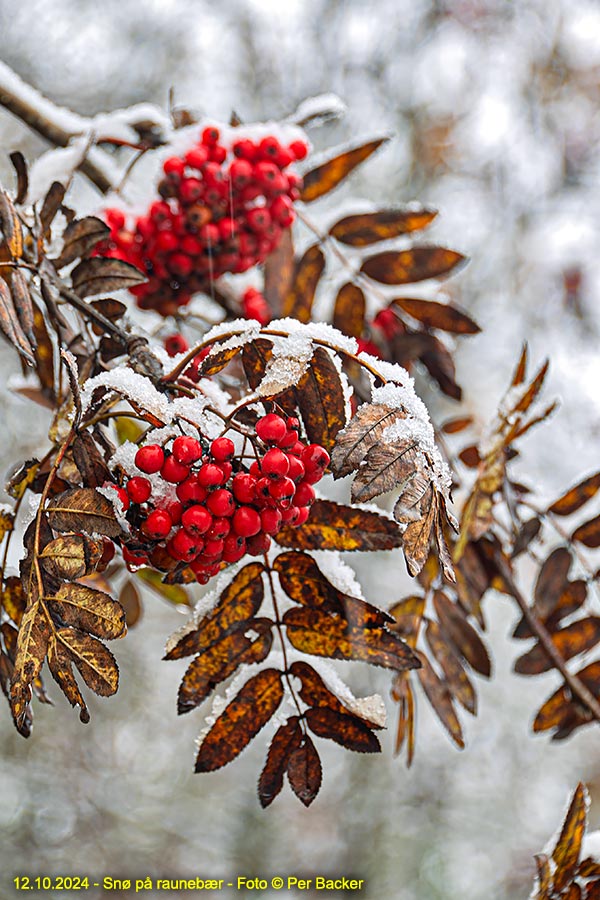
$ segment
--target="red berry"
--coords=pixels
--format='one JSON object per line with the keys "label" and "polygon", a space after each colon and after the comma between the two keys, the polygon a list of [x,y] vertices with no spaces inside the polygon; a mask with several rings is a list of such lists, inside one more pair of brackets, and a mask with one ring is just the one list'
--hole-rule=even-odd
{"label": "red berry", "polygon": [[208,531],[213,522],[213,517],[206,507],[202,505],[194,505],[183,512],[181,521],[184,529],[189,532],[196,535],[203,534]]}
{"label": "red berry", "polygon": [[235,497],[240,503],[249,504],[256,498],[256,480],[252,475],[245,473],[237,473],[232,480],[232,490]]}
{"label": "red berry", "polygon": [[157,249],[165,253],[169,253],[175,250],[179,246],[179,241],[176,235],[171,231],[163,231],[157,236],[156,245]]}
{"label": "red berry", "polygon": [[173,558],[183,561],[189,562],[197,556],[202,547],[202,542],[197,538],[192,536],[182,529],[179,529],[174,536],[167,542],[167,550]]}
{"label": "red berry", "polygon": [[193,271],[193,263],[191,258],[185,253],[175,252],[169,257],[168,264],[169,269],[175,274],[182,277],[188,276]]}
{"label": "red berry", "polygon": [[229,171],[230,176],[234,189],[238,190],[246,186],[251,181],[253,169],[250,163],[245,159],[239,159],[232,162]]}
{"label": "red berry", "polygon": [[221,468],[217,464],[211,463],[203,464],[198,473],[198,481],[201,486],[208,488],[217,487],[223,483],[224,478],[224,474]]}
{"label": "red berry", "polygon": [[151,494],[151,484],[149,480],[142,477],[135,476],[130,479],[127,485],[127,493],[130,499],[135,503],[143,503],[147,501]]}
{"label": "red berry", "polygon": [[230,563],[236,562],[244,556],[246,551],[246,542],[244,538],[236,534],[230,534],[224,539],[224,543],[222,557],[225,562]]}
{"label": "red berry", "polygon": [[297,505],[293,505],[286,509],[282,513],[282,520],[283,524],[293,526],[297,524],[300,517],[300,509]]}
{"label": "red berry", "polygon": [[179,194],[182,204],[193,204],[203,196],[205,187],[204,182],[196,178],[183,178],[179,188]]}
{"label": "red berry", "polygon": [[148,562],[147,554],[140,551],[131,551],[125,544],[122,548],[122,552],[123,558],[126,563],[128,568],[138,568],[144,565]]}
{"label": "red berry", "polygon": [[265,553],[269,550],[271,543],[271,539],[269,535],[263,533],[259,533],[247,539],[246,548],[247,553],[253,556],[261,555]]}
{"label": "red berry", "polygon": [[199,441],[191,436],[180,436],[175,439],[173,443],[172,450],[173,455],[178,462],[184,464],[189,465],[200,459],[202,455],[202,449]]}
{"label": "red berry", "polygon": [[270,490],[273,482],[267,477],[262,477],[256,481],[256,498],[259,505],[263,505],[267,502],[272,499]]}
{"label": "red berry", "polygon": [[187,165],[193,168],[201,169],[208,159],[208,152],[205,146],[201,145],[197,145],[186,153],[184,158]]}
{"label": "red berry", "polygon": [[251,140],[246,139],[235,142],[233,145],[233,152],[236,157],[240,159],[251,161],[255,159],[257,152],[257,147]]}
{"label": "red berry", "polygon": [[399,320],[391,308],[388,307],[379,311],[373,320],[373,325],[381,330],[387,339],[390,340],[395,336],[399,329],[400,324]]}
{"label": "red berry", "polygon": [[283,438],[278,442],[278,446],[282,449],[289,451],[293,448],[298,440],[298,432],[294,429],[290,430],[287,430]]}
{"label": "red berry", "polygon": [[224,162],[227,156],[227,151],[223,146],[219,145],[214,145],[210,147],[209,156],[210,160],[220,165]]}
{"label": "red berry", "polygon": [[179,334],[175,334],[165,338],[165,349],[169,356],[172,357],[185,352],[189,349],[189,345],[183,336]]}
{"label": "red berry", "polygon": [[103,486],[105,488],[109,488],[115,491],[116,494],[121,505],[122,511],[123,512],[127,511],[130,505],[130,497],[125,489],[111,482],[105,482]]}
{"label": "red berry", "polygon": [[230,516],[234,513],[236,506],[233,495],[230,491],[221,488],[210,494],[207,500],[207,505],[209,509],[215,516],[222,517]]}
{"label": "red berry", "polygon": [[294,156],[296,160],[302,160],[307,156],[308,152],[308,147],[306,143],[300,140],[296,140],[289,145],[289,149],[290,153]]}
{"label": "red berry", "polygon": [[207,533],[207,537],[213,539],[218,539],[225,538],[229,533],[231,529],[231,522],[229,518],[225,517],[218,517],[213,519],[213,523]]}
{"label": "red berry", "polygon": [[315,492],[310,483],[302,482],[297,486],[294,498],[294,504],[300,507],[311,506],[314,502],[316,498]]}
{"label": "red berry", "polygon": [[179,462],[175,457],[171,455],[166,458],[161,470],[161,475],[166,482],[177,484],[183,482],[189,475],[189,467]]}
{"label": "red berry", "polygon": [[183,506],[181,502],[177,501],[172,501],[174,502],[169,503],[166,509],[174,526],[180,523],[183,510]]}
{"label": "red berry", "polygon": [[267,230],[271,223],[271,216],[268,210],[264,207],[257,207],[250,209],[247,213],[246,218],[248,226],[250,229],[258,234],[262,234]]}
{"label": "red berry", "polygon": [[330,456],[324,448],[317,444],[311,444],[306,447],[302,453],[301,458],[307,472],[312,472],[319,469],[323,472],[330,462]]}
{"label": "red berry", "polygon": [[214,127],[207,127],[202,131],[201,138],[203,144],[211,146],[217,144],[220,137],[220,133],[218,129]]}
{"label": "red berry", "polygon": [[159,472],[164,462],[164,451],[159,445],[151,444],[143,447],[138,450],[135,456],[135,463],[136,467],[147,474],[154,474]]}
{"label": "red berry", "polygon": [[223,539],[217,539],[213,538],[205,541],[203,552],[204,556],[215,558],[221,556],[223,549],[224,543]]}
{"label": "red berry", "polygon": [[169,514],[165,510],[157,509],[150,513],[143,523],[141,529],[144,534],[152,539],[159,540],[165,538],[171,529],[173,523]]}
{"label": "red berry", "polygon": [[258,420],[255,427],[256,433],[260,439],[266,443],[276,444],[285,436],[287,429],[285,422],[280,416],[270,413]]}
{"label": "red berry", "polygon": [[272,498],[276,501],[280,508],[284,509],[290,506],[294,497],[296,490],[296,485],[291,479],[286,477],[271,483],[269,491]]}
{"label": "red berry", "polygon": [[281,450],[277,448],[272,448],[266,452],[261,461],[261,468],[264,475],[273,479],[278,479],[287,476],[290,466],[289,460],[286,454]]}
{"label": "red berry", "polygon": [[197,503],[201,503],[205,501],[208,495],[206,488],[201,486],[198,482],[197,476],[192,474],[177,486],[176,491],[177,496],[182,503],[187,503],[192,502]]}
{"label": "red berry", "polygon": [[298,517],[294,523],[295,527],[302,525],[308,519],[310,511],[308,507],[301,507],[298,511]]}
{"label": "red berry", "polygon": [[236,534],[245,538],[250,537],[258,533],[261,528],[261,522],[259,514],[256,510],[248,506],[242,506],[235,511],[232,521],[233,529]]}
{"label": "red berry", "polygon": [[282,518],[282,514],[278,509],[272,508],[262,509],[260,513],[261,525],[262,530],[267,534],[275,534],[280,530]]}
{"label": "red berry", "polygon": [[289,470],[288,475],[294,482],[298,483],[305,475],[305,469],[303,463],[295,455],[288,455],[289,463]]}
{"label": "red berry", "polygon": [[211,455],[216,462],[223,462],[231,460],[235,453],[235,445],[231,439],[224,437],[219,437],[212,442],[210,448]]}
{"label": "red berry", "polygon": [[166,175],[175,175],[181,177],[184,171],[184,162],[178,157],[169,157],[163,164],[163,169]]}

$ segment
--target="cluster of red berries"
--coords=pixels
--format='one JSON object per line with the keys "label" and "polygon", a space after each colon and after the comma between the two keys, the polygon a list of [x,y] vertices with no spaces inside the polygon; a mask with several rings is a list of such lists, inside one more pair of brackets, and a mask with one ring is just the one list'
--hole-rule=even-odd
{"label": "cluster of red berries", "polygon": [[137,218],[134,229],[128,228],[125,214],[119,209],[106,209],[105,216],[111,237],[95,251],[101,255],[123,259],[147,274],[148,282],[131,289],[141,309],[154,309],[164,316],[172,315],[198,291],[206,290],[209,283],[226,272],[240,273],[265,260],[279,242],[283,230],[291,225],[294,219],[293,202],[298,199],[301,177],[287,170],[290,164],[305,157],[308,149],[304,141],[296,140],[285,146],[272,134],[256,142],[245,138],[232,142],[231,155],[223,144],[217,127],[203,129],[200,140],[181,157],[172,155],[163,164],[164,176],[157,187],[161,198],[152,203],[147,213]]}
{"label": "cluster of red berries", "polygon": [[[116,488],[132,532],[132,538],[123,549],[124,559],[129,566],[150,565],[167,572],[180,562],[188,564],[199,582],[204,584],[225,565],[238,561],[246,554],[259,555],[268,551],[272,537],[285,525],[298,526],[305,522],[315,498],[313,486],[321,479],[329,462],[329,453],[318,444],[306,444],[299,440],[299,421],[291,416],[286,420],[271,412],[256,422],[256,458],[246,470],[235,456],[235,444],[227,437],[219,437],[210,443],[187,436],[176,437],[169,448],[154,444],[143,445],[136,453],[135,464],[141,474],[129,477],[124,486]],[[160,490],[155,490],[147,475],[160,475]],[[169,484],[173,490],[163,490]]]}

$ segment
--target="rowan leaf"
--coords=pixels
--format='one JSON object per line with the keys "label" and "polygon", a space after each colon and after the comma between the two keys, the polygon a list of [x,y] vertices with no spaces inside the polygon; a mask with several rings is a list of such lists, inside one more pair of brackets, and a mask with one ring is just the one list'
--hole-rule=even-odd
{"label": "rowan leaf", "polygon": [[467,620],[465,615],[458,605],[454,603],[442,592],[436,591],[434,595],[434,605],[442,632],[446,634],[455,647],[474,670],[485,677],[491,677],[491,663],[486,647],[476,631]]}
{"label": "rowan leaf", "polygon": [[572,534],[572,539],[581,543],[590,548],[594,549],[600,547],[600,516],[597,516],[592,519],[579,526]]}
{"label": "rowan leaf", "polygon": [[299,724],[299,716],[291,716],[284,725],[281,725],[275,734],[270,745],[265,765],[261,773],[258,785],[258,793],[261,806],[265,808],[270,805],[282,789],[284,776],[287,770],[291,755],[301,745],[303,734]]}
{"label": "rowan leaf", "polygon": [[354,502],[365,502],[394,489],[403,489],[411,479],[415,477],[417,470],[418,447],[414,440],[406,439],[388,443],[381,442],[371,446],[365,457],[361,466],[357,472],[351,488],[351,497]]}
{"label": "rowan leaf", "polygon": [[346,424],[346,403],[340,374],[327,350],[321,347],[316,347],[310,365],[298,383],[296,390],[297,403],[309,442],[319,444],[329,451],[334,444],[337,435]]}
{"label": "rowan leaf", "polygon": [[533,857],[536,863],[537,875],[537,892],[535,896],[535,900],[550,900],[552,885],[552,876],[548,858],[546,854],[538,854]]}
{"label": "rowan leaf", "polygon": [[220,349],[217,345],[205,358],[202,362],[199,371],[199,377],[210,377],[222,371],[229,363],[233,359],[241,352],[241,345]]}
{"label": "rowan leaf", "polygon": [[561,516],[568,516],[575,512],[596,495],[600,487],[600,472],[588,477],[571,488],[549,507],[548,512]]}
{"label": "rowan leaf", "polygon": [[34,351],[36,373],[39,378],[42,392],[54,409],[55,396],[54,383],[54,349],[43,314],[35,303],[33,309],[33,330],[36,347]]}
{"label": "rowan leaf", "polygon": [[341,287],[336,297],[333,312],[333,325],[343,333],[351,337],[360,338],[364,332],[365,322],[366,300],[363,292],[355,283],[349,282]]}
{"label": "rowan leaf", "polygon": [[63,646],[80,673],[85,683],[92,691],[100,696],[111,696],[118,690],[119,672],[117,664],[111,652],[99,641],[90,635],[72,628],[66,627],[57,629],[56,634],[57,641]]}
{"label": "rowan leaf", "polygon": [[299,692],[300,699],[309,707],[326,707],[340,714],[358,717],[371,729],[380,729],[384,727],[385,721],[381,714],[381,710],[374,707],[374,702],[379,698],[361,698],[350,702],[347,698],[344,704],[328,687],[312,666],[303,661],[296,661],[290,667],[290,674],[300,679],[301,685]]}
{"label": "rowan leaf", "polygon": [[387,142],[388,138],[384,137],[366,143],[348,151],[343,152],[309,171],[303,175],[303,184],[299,198],[305,203],[310,203],[337,187],[356,167],[374,153],[383,143]]}
{"label": "rowan leaf", "polygon": [[121,289],[127,289],[146,282],[147,278],[136,267],[118,259],[99,257],[92,257],[81,262],[72,270],[71,277],[73,289],[81,298],[110,292]]}
{"label": "rowan leaf", "polygon": [[240,629],[245,629],[251,619],[255,617],[262,603],[264,596],[264,586],[261,577],[265,567],[260,563],[256,562],[244,566],[222,592],[215,607],[199,620],[197,624],[187,628],[181,637],[176,632],[168,642],[164,659],[177,659],[204,651],[228,635]]}
{"label": "rowan leaf", "polygon": [[56,531],[67,532],[71,531],[75,532],[84,531],[90,534],[97,533],[113,538],[121,535],[121,527],[117,521],[112,503],[94,488],[75,488],[66,491],[51,500],[47,506],[49,524]]}
{"label": "rowan leaf", "polygon": [[392,695],[399,704],[399,713],[394,752],[397,756],[401,751],[406,741],[407,755],[406,762],[408,769],[413,764],[415,745],[415,704],[413,691],[407,673],[398,673],[393,681]]}
{"label": "rowan leaf", "polygon": [[206,699],[217,685],[228,678],[243,664],[259,663],[267,657],[271,649],[273,638],[272,631],[273,621],[266,619],[250,619],[244,627],[232,632],[206,649],[191,662],[183,677],[178,694],[178,714],[184,714],[195,708]]}
{"label": "rowan leaf", "polygon": [[82,534],[70,534],[60,536],[45,545],[40,555],[41,563],[44,569],[56,578],[72,580],[78,579],[95,571],[103,552],[103,541],[94,540]]}
{"label": "rowan leaf", "polygon": [[[579,727],[593,721],[593,714],[585,707],[574,701],[569,689],[564,684],[546,700],[538,712],[533,724],[533,731],[537,733],[554,728],[558,729],[553,736],[554,741],[568,736]],[[591,663],[576,673],[577,678],[583,683],[594,696],[600,696],[600,660]]]}
{"label": "rowan leaf", "polygon": [[380,241],[387,240],[425,228],[436,216],[437,212],[432,210],[407,208],[405,209],[383,209],[373,213],[357,214],[345,217],[337,222],[329,229],[329,234],[342,243],[356,247],[363,247]]}
{"label": "rowan leaf", "polygon": [[4,589],[2,592],[0,605],[16,626],[19,626],[24,612],[27,606],[27,597],[23,588],[23,584],[20,578],[16,576],[9,576],[4,583]]}
{"label": "rowan leaf", "polygon": [[[587,616],[551,634],[552,641],[562,657],[565,661],[591,649],[600,641],[600,617],[594,616]],[[514,671],[523,675],[536,675],[551,670],[555,664],[549,658],[541,644],[536,643],[529,651],[517,659],[514,665]]]}
{"label": "rowan leaf", "polygon": [[36,348],[36,341],[34,331],[34,313],[33,304],[28,282],[22,270],[20,269],[13,269],[11,273],[10,281],[13,303],[20,326],[34,352]]}
{"label": "rowan leaf", "polygon": [[3,540],[7,533],[11,532],[14,527],[14,514],[10,512],[4,510],[0,510],[0,542]]}
{"label": "rowan leaf", "polygon": [[127,580],[122,586],[119,595],[119,602],[123,609],[125,614],[125,620],[127,628],[135,626],[141,617],[142,613],[142,605],[140,596],[135,583],[131,580]]}
{"label": "rowan leaf", "polygon": [[284,695],[281,672],[272,668],[261,671],[246,682],[234,699],[230,702],[201,742],[195,765],[195,772],[205,772],[217,770],[235,759],[272,717],[281,703]]}
{"label": "rowan leaf", "polygon": [[31,685],[39,675],[46,655],[50,633],[50,627],[45,617],[40,614],[39,603],[34,597],[22,617],[19,629],[10,692],[10,700],[13,717],[18,729],[25,719],[29,702],[31,698]]}
{"label": "rowan leaf", "polygon": [[45,598],[49,610],[62,624],[72,626],[103,639],[114,639],[122,637],[126,633],[125,613],[120,603],[104,592],[81,584],[63,584],[55,595]]}
{"label": "rowan leaf", "polygon": [[284,526],[276,536],[277,543],[286,547],[305,550],[317,550],[364,551],[387,550],[402,546],[402,534],[397,524],[385,516],[375,512],[338,504],[332,501],[319,499],[312,506],[310,516],[306,523],[298,527]]}
{"label": "rowan leaf", "polygon": [[86,487],[100,487],[107,481],[111,481],[111,473],[97,446],[91,434],[86,431],[81,431],[76,437],[72,445],[73,458],[79,472]]}
{"label": "rowan leaf", "polygon": [[365,723],[358,717],[341,713],[329,707],[322,706],[310,708],[305,712],[306,721],[308,726],[315,735],[332,740],[348,749],[358,752],[365,753],[381,752],[381,746],[377,737]]}
{"label": "rowan leaf", "polygon": [[568,549],[564,547],[558,547],[547,558],[541,568],[534,589],[534,596],[533,611],[544,620],[552,613],[568,583],[568,574],[571,564],[571,555]]}
{"label": "rowan leaf", "polygon": [[284,228],[279,242],[276,247],[267,257],[263,266],[264,282],[263,295],[269,308],[275,318],[279,317],[282,313],[284,302],[292,286],[295,271],[293,241],[291,228]]}
{"label": "rowan leaf", "polygon": [[28,364],[33,366],[35,363],[34,354],[34,350],[30,341],[22,329],[15,307],[11,291],[6,281],[0,278],[0,328],[8,340],[17,350],[22,357],[26,360]]}
{"label": "rowan leaf", "polygon": [[296,265],[292,283],[283,303],[283,316],[292,317],[303,323],[309,322],[311,318],[311,312],[317,286],[325,267],[325,256],[317,243],[308,248]]}
{"label": "rowan leaf", "polygon": [[100,219],[94,216],[89,216],[82,219],[74,219],[66,228],[63,235],[63,246],[58,258],[53,261],[56,268],[60,269],[71,263],[76,259],[84,256],[92,250],[101,241],[107,238],[110,233],[109,227]]}
{"label": "rowan leaf", "polygon": [[319,609],[304,607],[290,609],[285,613],[282,621],[286,628],[289,641],[297,650],[314,655],[331,658],[362,661],[387,668],[401,670],[418,667],[418,661],[406,643],[384,626],[365,624],[353,624],[338,614],[329,614]]}
{"label": "rowan leaf", "polygon": [[23,236],[20,221],[13,203],[8,193],[0,187],[0,230],[7,248],[12,259],[20,259],[23,253]]}
{"label": "rowan leaf", "polygon": [[427,327],[458,334],[478,334],[481,330],[475,321],[463,311],[456,307],[451,305],[428,300],[405,298],[401,297],[393,300],[392,305],[396,306]]}
{"label": "rowan leaf", "polygon": [[41,228],[41,230],[44,235],[48,234],[51,225],[63,202],[67,187],[58,181],[53,181],[49,188],[43,201],[39,216]]}
{"label": "rowan leaf", "polygon": [[474,689],[459,659],[455,654],[449,642],[445,640],[438,623],[431,619],[427,624],[425,631],[425,636],[432,654],[442,670],[446,686],[452,696],[471,714],[476,715],[477,711],[477,697]]}
{"label": "rowan leaf", "polygon": [[417,674],[422,687],[436,715],[457,747],[464,750],[464,742],[461,726],[455,710],[449,690],[435,672],[427,659],[423,654],[418,654],[423,667],[418,669]]}
{"label": "rowan leaf", "polygon": [[9,157],[17,175],[17,191],[15,199],[15,204],[22,204],[26,197],[28,190],[28,172],[25,158],[20,151],[12,151]]}
{"label": "rowan leaf", "polygon": [[244,345],[242,351],[242,363],[249,386],[251,390],[255,390],[263,379],[267,365],[272,356],[272,349],[273,345],[271,341],[264,338],[259,338]]}
{"label": "rowan leaf", "polygon": [[531,543],[538,535],[542,527],[542,522],[539,517],[535,516],[523,523],[516,537],[513,546],[511,556],[514,559],[528,548]]}
{"label": "rowan leaf", "polygon": [[575,790],[563,824],[562,830],[552,854],[552,858],[556,867],[554,874],[553,890],[558,893],[565,888],[574,877],[576,871],[586,826],[587,814],[587,806],[589,802],[589,795],[584,785],[580,782]]}
{"label": "rowan leaf", "polygon": [[294,793],[307,808],[317,796],[320,789],[322,778],[322,768],[318,753],[309,735],[305,734],[302,739],[302,745],[293,751],[288,762],[287,773],[289,784]]}
{"label": "rowan leaf", "polygon": [[472,416],[461,416],[446,421],[441,428],[442,432],[449,434],[453,434],[461,432],[472,424],[473,424],[474,420]]}
{"label": "rowan leaf", "polygon": [[365,259],[361,266],[361,273],[380,283],[391,285],[414,283],[432,278],[440,278],[445,277],[460,264],[466,261],[462,254],[437,246],[419,246],[404,250],[392,251],[385,251]]}
{"label": "rowan leaf", "polygon": [[335,478],[341,478],[355,472],[367,455],[370,449],[380,443],[386,430],[392,425],[405,417],[403,411],[386,405],[364,403],[359,408],[347,426],[338,432],[335,444],[332,450],[330,468]]}
{"label": "rowan leaf", "polygon": [[72,670],[72,659],[66,647],[52,635],[48,646],[47,662],[51,673],[54,679],[71,705],[80,707],[80,720],[84,723],[89,722],[90,718],[89,712]]}

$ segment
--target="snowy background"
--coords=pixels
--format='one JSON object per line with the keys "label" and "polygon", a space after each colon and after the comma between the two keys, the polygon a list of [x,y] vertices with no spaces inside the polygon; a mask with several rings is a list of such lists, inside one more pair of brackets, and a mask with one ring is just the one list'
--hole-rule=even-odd
{"label": "snowy background", "polygon": [[[600,6],[578,0],[385,0],[317,0],[196,2],[112,0],[29,0],[0,6],[0,58],[54,100],[86,115],[148,99],[165,106],[170,86],[178,102],[225,121],[234,108],[245,121],[284,116],[309,95],[335,90],[349,106],[346,118],[310,134],[317,149],[364,135],[391,133],[394,140],[353,178],[348,194],[385,204],[416,199],[441,211],[428,236],[470,256],[471,264],[445,289],[478,320],[484,334],[461,342],[457,377],[466,389],[464,406],[483,426],[493,413],[525,338],[537,363],[547,353],[553,359],[547,397],[560,396],[562,408],[549,425],[529,437],[516,470],[548,499],[598,466],[599,397],[600,207]],[[108,702],[90,698],[92,722],[85,729],[58,695],[56,709],[36,707],[35,735],[27,743],[14,732],[5,709],[0,720],[0,872],[7,897],[12,874],[39,873],[174,877],[288,874],[352,874],[366,879],[368,900],[505,900],[528,897],[533,857],[558,825],[568,793],[583,778],[592,792],[591,825],[600,825],[600,733],[591,729],[560,745],[528,733],[534,711],[556,685],[556,675],[528,681],[509,672],[519,648],[508,637],[517,615],[507,599],[491,593],[485,603],[496,664],[492,683],[480,683],[480,716],[466,722],[467,749],[458,754],[420,702],[416,762],[409,773],[392,755],[393,707],[383,756],[364,758],[320,742],[325,764],[324,790],[308,812],[285,792],[266,813],[257,804],[255,786],[265,753],[264,735],[223,773],[193,776],[194,737],[201,728],[201,713],[177,719],[174,700],[184,664],[160,662],[166,637],[184,621],[177,611],[148,596],[144,619],[116,649],[122,672],[122,690]],[[3,463],[7,467],[45,447],[47,425],[38,409],[3,391]],[[399,554],[354,560],[368,599],[387,605],[411,589]],[[31,161],[47,147],[9,114],[0,111],[1,180],[12,184],[5,156],[18,146]],[[387,675],[354,665],[346,673],[356,693],[388,692]],[[438,419],[458,408],[421,381],[420,390]],[[0,362],[5,377],[19,370],[16,356],[2,344]],[[83,202],[96,202],[90,188],[80,187]]]}

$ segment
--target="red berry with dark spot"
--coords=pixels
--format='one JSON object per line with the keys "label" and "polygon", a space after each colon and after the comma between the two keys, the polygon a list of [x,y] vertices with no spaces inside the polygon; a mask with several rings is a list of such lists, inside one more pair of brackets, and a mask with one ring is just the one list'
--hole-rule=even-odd
{"label": "red berry with dark spot", "polygon": [[179,334],[175,334],[165,338],[165,350],[170,357],[173,357],[188,350],[189,346],[185,338]]}
{"label": "red berry with dark spot", "polygon": [[287,434],[287,429],[285,421],[278,415],[271,413],[258,420],[255,427],[256,433],[260,439],[266,443],[276,444]]}
{"label": "red berry with dark spot", "polygon": [[246,541],[242,536],[235,534],[229,534],[224,540],[222,557],[225,562],[230,563],[236,562],[244,556],[246,552]]}
{"label": "red berry with dark spot", "polygon": [[318,470],[324,471],[329,464],[330,460],[330,456],[324,448],[317,444],[309,444],[302,453],[301,459],[307,472]]}
{"label": "red berry with dark spot", "polygon": [[217,487],[224,483],[224,474],[219,465],[212,463],[203,464],[198,473],[198,481],[200,485],[209,489]]}
{"label": "red berry with dark spot", "polygon": [[210,494],[207,500],[207,505],[209,509],[215,516],[222,517],[230,516],[234,513],[236,506],[233,494],[228,490],[221,488]]}
{"label": "red berry with dark spot", "polygon": [[217,517],[213,519],[211,527],[207,533],[207,537],[217,539],[225,538],[229,533],[231,529],[231,522],[229,518],[225,517]]}
{"label": "red berry with dark spot", "polygon": [[277,503],[280,507],[284,509],[290,506],[296,492],[296,484],[289,478],[286,477],[279,480],[271,482],[269,491],[271,496]]}
{"label": "red berry with dark spot", "polygon": [[277,508],[267,508],[260,511],[261,527],[266,534],[275,534],[280,530],[282,519],[282,514]]}
{"label": "red berry with dark spot", "polygon": [[237,473],[232,480],[232,490],[235,498],[242,504],[248,504],[254,501],[256,497],[256,479],[251,475],[247,473]]}
{"label": "red berry with dark spot", "polygon": [[208,495],[207,489],[199,484],[196,474],[192,474],[177,486],[176,491],[177,496],[182,503],[187,503],[192,502],[197,503],[201,503],[205,501]]}
{"label": "red berry with dark spot", "polygon": [[173,524],[170,516],[165,510],[157,509],[150,513],[145,521],[143,522],[141,530],[145,535],[154,540],[159,540],[165,538],[171,530]]}
{"label": "red berry with dark spot", "polygon": [[195,535],[203,534],[209,530],[213,522],[213,516],[204,505],[194,505],[183,512],[181,520],[184,529],[189,532]]}
{"label": "red berry with dark spot", "polygon": [[202,131],[201,138],[203,144],[210,146],[215,145],[218,143],[220,136],[220,132],[218,128],[214,127],[207,127]]}
{"label": "red berry with dark spot", "polygon": [[200,540],[183,529],[179,529],[173,537],[167,543],[167,550],[174,559],[189,562],[195,558],[201,550],[202,544]]}
{"label": "red berry with dark spot", "polygon": [[135,476],[127,482],[127,493],[131,501],[138,504],[145,503],[149,498],[151,494],[151,484],[148,479],[141,477]]}
{"label": "red berry with dark spot", "polygon": [[231,439],[224,437],[219,437],[212,442],[210,448],[211,455],[215,461],[220,462],[228,461],[232,459],[235,453],[235,445]]}
{"label": "red berry with dark spot", "polygon": [[290,467],[290,463],[286,454],[281,450],[277,448],[272,448],[266,452],[261,461],[261,468],[264,475],[273,479],[278,479],[287,476]]}
{"label": "red berry with dark spot", "polygon": [[202,455],[202,449],[199,441],[191,436],[180,436],[175,439],[173,443],[172,450],[173,455],[177,461],[185,465],[189,465],[199,460]]}

